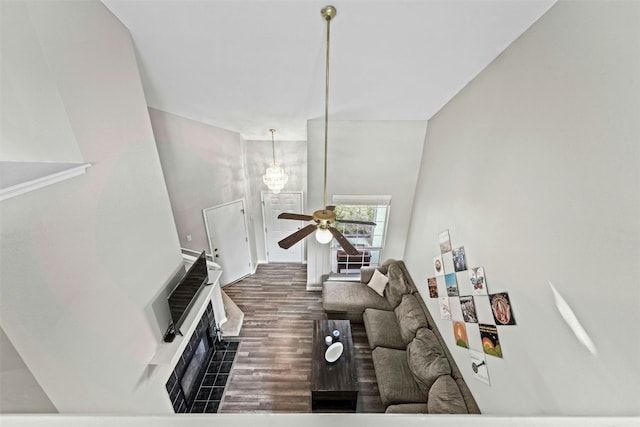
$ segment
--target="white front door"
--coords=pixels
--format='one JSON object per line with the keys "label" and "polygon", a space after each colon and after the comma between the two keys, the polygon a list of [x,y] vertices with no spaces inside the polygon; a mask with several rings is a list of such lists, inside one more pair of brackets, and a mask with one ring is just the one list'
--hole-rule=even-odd
{"label": "white front door", "polygon": [[204,209],[203,212],[211,253],[215,262],[221,265],[222,271],[220,282],[223,286],[236,281],[251,274],[252,268],[249,245],[244,200],[239,200],[225,204]]}
{"label": "white front door", "polygon": [[304,241],[297,243],[287,250],[283,249],[278,246],[278,242],[301,228],[308,223],[301,221],[277,219],[278,215],[283,212],[297,213],[303,214],[302,192],[283,192],[276,194],[268,192],[262,192],[263,217],[265,226],[265,242],[268,262],[291,262],[300,263],[303,261],[304,247]]}

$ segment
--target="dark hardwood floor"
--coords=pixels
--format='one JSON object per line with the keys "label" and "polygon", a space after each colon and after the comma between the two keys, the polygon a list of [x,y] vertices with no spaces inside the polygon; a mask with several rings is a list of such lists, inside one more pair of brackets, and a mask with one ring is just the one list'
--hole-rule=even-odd
{"label": "dark hardwood floor", "polygon": [[[256,274],[223,289],[245,314],[237,355],[219,412],[224,413],[266,412],[295,413],[311,412],[311,343],[313,319],[326,319],[321,303],[321,292],[306,291],[306,265],[296,264],[271,264],[259,266]],[[352,333],[356,353],[358,380],[360,389],[357,412],[383,412],[371,356],[363,324],[352,324]]]}

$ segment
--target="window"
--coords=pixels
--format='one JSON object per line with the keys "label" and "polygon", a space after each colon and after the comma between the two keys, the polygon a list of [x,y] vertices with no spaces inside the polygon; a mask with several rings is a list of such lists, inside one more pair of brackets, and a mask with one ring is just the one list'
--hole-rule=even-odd
{"label": "window", "polygon": [[335,227],[359,250],[360,256],[348,256],[334,238],[331,245],[331,257],[332,273],[342,275],[359,274],[360,267],[379,265],[384,245],[389,214],[391,197],[387,196],[333,196],[333,202],[335,206],[336,219],[371,221],[376,223],[376,227],[364,225],[335,223]]}

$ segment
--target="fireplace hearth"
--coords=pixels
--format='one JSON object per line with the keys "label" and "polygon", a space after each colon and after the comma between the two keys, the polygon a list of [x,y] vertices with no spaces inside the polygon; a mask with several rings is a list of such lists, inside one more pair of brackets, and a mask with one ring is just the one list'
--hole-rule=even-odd
{"label": "fireplace hearth", "polygon": [[216,413],[222,400],[226,384],[231,371],[239,343],[235,341],[222,343],[216,339],[214,317],[211,303],[210,302],[205,311],[166,384],[166,388],[176,413]]}
{"label": "fireplace hearth", "polygon": [[207,365],[214,349],[214,336],[215,324],[212,305],[210,301],[189,341],[183,353],[180,357],[166,385],[175,413],[182,413],[189,412],[199,386],[206,371]]}

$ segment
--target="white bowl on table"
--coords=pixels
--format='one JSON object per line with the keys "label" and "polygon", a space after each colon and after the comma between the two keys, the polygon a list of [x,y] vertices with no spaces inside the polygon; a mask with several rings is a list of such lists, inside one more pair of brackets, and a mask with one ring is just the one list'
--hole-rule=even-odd
{"label": "white bowl on table", "polygon": [[344,348],[342,343],[340,342],[336,342],[329,346],[325,352],[325,360],[330,363],[337,361],[342,354]]}

